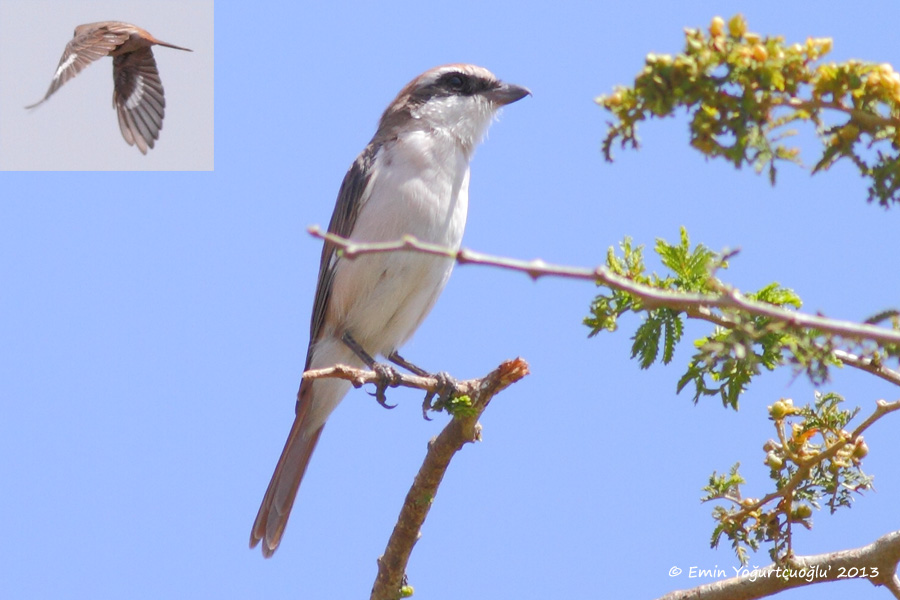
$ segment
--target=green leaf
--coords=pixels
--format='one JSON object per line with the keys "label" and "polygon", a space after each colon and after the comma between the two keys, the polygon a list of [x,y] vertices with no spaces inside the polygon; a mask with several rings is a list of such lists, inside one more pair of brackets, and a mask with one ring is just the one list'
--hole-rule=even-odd
{"label": "green leaf", "polygon": [[798,295],[791,289],[782,287],[778,284],[774,282],[753,293],[747,294],[748,299],[755,300],[779,306],[791,306],[798,309],[802,306],[802,302]]}
{"label": "green leaf", "polygon": [[671,309],[665,309],[664,311],[668,317],[664,319],[665,332],[663,356],[663,363],[668,364],[672,361],[676,344],[680,341],[683,333],[683,323],[679,314]]}
{"label": "green leaf", "polygon": [[680,242],[676,245],[671,245],[663,239],[657,239],[655,248],[665,266],[671,270],[675,276],[676,289],[691,292],[707,292],[710,276],[710,267],[716,257],[716,253],[700,244],[691,251],[689,238],[685,227],[680,228]]}
{"label": "green leaf", "polygon": [[639,361],[641,369],[647,369],[654,363],[658,354],[660,338],[662,331],[662,322],[651,313],[639,327],[633,337],[634,342],[632,348],[632,358],[639,356]]}

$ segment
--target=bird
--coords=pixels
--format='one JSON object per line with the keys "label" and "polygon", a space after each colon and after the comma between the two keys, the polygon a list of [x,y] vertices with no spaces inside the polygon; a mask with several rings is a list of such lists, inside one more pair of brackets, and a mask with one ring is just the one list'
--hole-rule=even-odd
{"label": "bird", "polygon": [[157,45],[192,52],[192,50],[158,40],[145,30],[132,24],[115,21],[106,21],[80,25],[75,28],[73,38],[68,42],[48,90],[42,99],[26,108],[34,108],[49,99],[60,87],[79,73],[92,62],[106,56],[112,57],[114,83],[113,104],[117,112],[120,129],[125,141],[130,145],[136,145],[143,155],[153,148],[162,127],[165,103],[163,88],[151,47]]}
{"label": "bird", "polygon": [[[467,216],[470,159],[500,108],[532,94],[527,88],[503,82],[486,69],[472,64],[450,64],[429,69],[406,85],[383,113],[373,138],[352,164],[342,181],[328,231],[356,242],[396,241],[407,235],[452,249],[459,249]],[[335,244],[326,240],[323,247],[311,321],[305,371],[342,364],[354,367],[378,367],[373,358],[379,355],[418,374],[426,373],[396,353],[399,347],[408,340],[426,317],[447,282],[454,264],[453,259],[409,251],[360,255],[352,261],[341,256]],[[293,424],[251,530],[250,549],[261,543],[263,557],[271,557],[280,544],[301,481],[327,419],[348,391],[351,383],[337,379],[300,380]]]}

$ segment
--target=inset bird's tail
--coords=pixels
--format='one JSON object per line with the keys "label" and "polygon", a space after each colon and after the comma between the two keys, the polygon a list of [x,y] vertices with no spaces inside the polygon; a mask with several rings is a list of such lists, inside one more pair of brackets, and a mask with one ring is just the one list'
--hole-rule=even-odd
{"label": "inset bird's tail", "polygon": [[193,52],[193,50],[186,48],[178,46],[165,42],[158,40],[154,38],[153,43],[158,45],[190,52]]}

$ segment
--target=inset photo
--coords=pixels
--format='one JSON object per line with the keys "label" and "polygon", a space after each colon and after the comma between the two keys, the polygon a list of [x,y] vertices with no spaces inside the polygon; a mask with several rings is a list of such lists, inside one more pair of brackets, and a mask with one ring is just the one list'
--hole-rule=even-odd
{"label": "inset photo", "polygon": [[214,169],[214,72],[213,1],[140,3],[136,0],[62,3],[51,0],[7,0],[0,4],[0,171],[209,171]]}

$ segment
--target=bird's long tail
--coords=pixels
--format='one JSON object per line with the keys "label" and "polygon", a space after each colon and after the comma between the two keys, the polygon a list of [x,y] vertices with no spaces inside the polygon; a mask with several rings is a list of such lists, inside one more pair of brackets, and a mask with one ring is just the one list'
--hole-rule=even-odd
{"label": "bird's long tail", "polygon": [[251,531],[250,545],[253,549],[261,540],[263,557],[270,558],[280,544],[297,492],[313,451],[324,428],[324,424],[310,427],[310,421],[307,417],[312,405],[310,398],[312,390],[311,381],[303,380],[298,395],[298,411]]}

